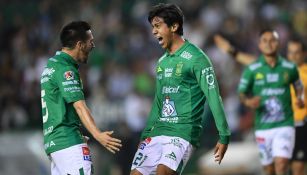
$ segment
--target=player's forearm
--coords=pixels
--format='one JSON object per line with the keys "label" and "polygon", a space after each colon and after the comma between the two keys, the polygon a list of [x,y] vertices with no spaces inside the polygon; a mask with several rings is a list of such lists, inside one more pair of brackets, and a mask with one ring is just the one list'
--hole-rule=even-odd
{"label": "player's forearm", "polygon": [[83,100],[74,103],[74,106],[79,117],[81,121],[87,130],[91,133],[94,138],[101,132],[97,127],[93,118],[90,112],[90,111]]}
{"label": "player's forearm", "polygon": [[219,132],[220,139],[219,142],[223,144],[228,144],[229,142],[230,134],[231,134],[229,129],[225,114],[224,109],[221,98],[219,94],[215,94],[217,95],[210,98],[208,98],[209,104],[210,107],[213,114],[214,119],[216,124],[217,129]]}
{"label": "player's forearm", "polygon": [[300,100],[302,100],[303,102],[304,98],[304,87],[301,81],[299,80],[298,80],[294,83],[293,84],[293,85],[297,99]]}
{"label": "player's forearm", "polygon": [[238,51],[238,52],[235,57],[235,60],[239,63],[243,65],[248,65],[255,61],[256,59],[257,58],[253,55],[246,53]]}

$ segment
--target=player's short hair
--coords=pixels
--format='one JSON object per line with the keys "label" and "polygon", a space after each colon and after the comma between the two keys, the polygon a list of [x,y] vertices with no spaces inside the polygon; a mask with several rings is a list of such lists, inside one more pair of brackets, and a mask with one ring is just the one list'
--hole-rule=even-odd
{"label": "player's short hair", "polygon": [[288,42],[291,42],[300,44],[301,46],[302,51],[305,51],[306,49],[306,45],[304,41],[298,36],[293,36],[295,37],[290,38]]}
{"label": "player's short hair", "polygon": [[152,7],[153,8],[149,11],[148,18],[149,23],[151,23],[154,17],[158,17],[163,18],[164,21],[167,25],[169,27],[176,23],[180,24],[176,32],[176,33],[181,36],[183,35],[183,26],[184,16],[181,9],[176,5],[174,4],[167,4],[161,3],[157,5]]}
{"label": "player's short hair", "polygon": [[64,26],[62,30],[61,31],[60,38],[62,46],[63,47],[74,48],[77,42],[80,41],[85,41],[88,39],[88,35],[85,33],[92,28],[91,27],[87,22],[83,21],[73,21]]}

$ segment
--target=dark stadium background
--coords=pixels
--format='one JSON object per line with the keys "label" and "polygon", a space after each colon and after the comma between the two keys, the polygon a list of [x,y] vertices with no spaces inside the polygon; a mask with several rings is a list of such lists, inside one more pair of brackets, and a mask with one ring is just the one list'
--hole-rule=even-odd
{"label": "dark stadium background", "polygon": [[[127,175],[138,141],[140,132],[144,126],[150,107],[154,91],[154,64],[163,52],[158,43],[151,35],[151,28],[147,20],[147,13],[151,5],[161,2],[170,2],[178,4],[185,13],[184,37],[202,48],[212,59],[218,78],[230,127],[233,133],[232,140],[235,149],[239,148],[240,152],[230,152],[226,154],[225,161],[223,165],[217,167],[200,158],[212,149],[217,140],[217,133],[211,115],[207,114],[206,126],[201,147],[194,154],[183,175],[210,174],[260,174],[258,157],[253,139],[251,112],[240,105],[237,95],[236,90],[242,67],[234,62],[229,56],[222,52],[215,46],[212,38],[214,34],[219,33],[229,39],[235,46],[241,50],[257,54],[257,37],[260,29],[266,26],[270,26],[279,32],[281,39],[281,53],[285,56],[285,45],[288,38],[295,34],[307,41],[307,1],[303,0],[290,1],[286,0],[184,0],[162,1],[154,0],[150,1],[132,0],[76,0],[72,1],[48,0],[0,0],[0,7],[0,163],[0,174],[21,175],[50,175],[49,162],[43,150],[42,135],[42,124],[40,104],[40,75],[47,59],[60,49],[59,38],[59,31],[63,25],[73,20],[86,20],[93,26],[92,30],[95,38],[96,47],[90,56],[89,64],[80,66],[87,102],[92,110],[96,121],[101,129],[115,130],[115,135],[123,140],[124,147],[120,153],[114,156],[109,153],[92,139],[90,143],[95,164],[95,174],[106,175]],[[239,168],[231,162],[241,161],[239,159],[245,160]]]}

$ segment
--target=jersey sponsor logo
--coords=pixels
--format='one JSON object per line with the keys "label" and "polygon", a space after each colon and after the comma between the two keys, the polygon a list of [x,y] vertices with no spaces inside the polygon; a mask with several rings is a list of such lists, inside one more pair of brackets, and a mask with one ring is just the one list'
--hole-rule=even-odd
{"label": "jersey sponsor logo", "polygon": [[68,81],[62,82],[63,87],[64,86],[71,85],[76,85],[80,83],[76,80],[71,80],[73,81]]}
{"label": "jersey sponsor logo", "polygon": [[45,136],[49,134],[53,131],[53,126],[48,127],[46,130],[45,128],[43,132],[44,136]]}
{"label": "jersey sponsor logo", "polygon": [[156,70],[157,74],[158,73],[163,71],[161,67],[159,65]]}
{"label": "jersey sponsor logo", "polygon": [[67,92],[77,92],[81,90],[81,88],[76,86],[72,87],[64,88],[64,91]]}
{"label": "jersey sponsor logo", "polygon": [[273,83],[278,81],[279,79],[279,74],[275,73],[274,74],[270,73],[269,72],[266,76],[266,81],[269,83]]}
{"label": "jersey sponsor logo", "polygon": [[183,144],[181,143],[179,138],[173,138],[175,139],[171,139],[171,142],[167,144],[171,144],[175,146],[176,147],[182,148],[183,146]]}
{"label": "jersey sponsor logo", "polygon": [[158,76],[157,74],[157,79],[160,80],[164,77],[162,76],[164,75],[160,74]]}
{"label": "jersey sponsor logo", "polygon": [[281,95],[285,93],[285,89],[283,88],[265,88],[261,91],[261,95],[264,96],[272,96]]}
{"label": "jersey sponsor logo", "polygon": [[82,147],[83,159],[87,161],[91,161],[92,159],[91,158],[90,151],[88,147]]}
{"label": "jersey sponsor logo", "polygon": [[214,73],[213,67],[206,67],[208,68],[204,68],[201,73],[203,74],[201,75],[205,75]]}
{"label": "jersey sponsor logo", "polygon": [[285,119],[283,111],[282,103],[275,97],[272,97],[264,101],[265,107],[265,113],[263,117],[261,118],[261,122],[264,123],[273,123],[281,121]]}
{"label": "jersey sponsor logo", "polygon": [[188,59],[186,60],[190,60],[192,58],[192,54],[186,51],[183,51],[180,56],[183,58]]}
{"label": "jersey sponsor logo", "polygon": [[146,138],[141,144],[140,142],[139,149],[144,150],[145,147],[151,142],[151,138]]}
{"label": "jersey sponsor logo", "polygon": [[173,72],[173,68],[166,68],[165,71],[165,77],[171,77]]}
{"label": "jersey sponsor logo", "polygon": [[215,83],[213,74],[208,74],[210,75],[206,75],[206,79],[208,86],[208,88],[209,90],[215,88],[214,81]]}
{"label": "jersey sponsor logo", "polygon": [[175,161],[177,160],[177,158],[174,152],[170,152],[172,153],[165,155],[165,157],[171,159]]}
{"label": "jersey sponsor logo", "polygon": [[46,142],[48,143],[44,144],[44,148],[45,150],[56,145],[53,141],[49,141],[51,142]]}
{"label": "jersey sponsor logo", "polygon": [[262,73],[258,72],[255,77],[256,80],[260,80],[264,78],[264,75]]}
{"label": "jersey sponsor logo", "polygon": [[54,68],[45,68],[42,74],[42,76],[50,76],[55,72]]}
{"label": "jersey sponsor logo", "polygon": [[74,78],[74,72],[72,71],[66,71],[64,74],[64,78],[67,80],[73,80]]}
{"label": "jersey sponsor logo", "polygon": [[177,76],[181,76],[182,72],[183,64],[184,63],[180,62],[176,65],[176,69],[175,74]]}
{"label": "jersey sponsor logo", "polygon": [[177,115],[176,108],[175,110],[175,105],[174,101],[171,101],[167,96],[164,102],[163,100],[162,115],[162,117],[173,117]]}
{"label": "jersey sponsor logo", "polygon": [[265,143],[265,138],[261,137],[256,137],[256,142],[259,143]]}
{"label": "jersey sponsor logo", "polygon": [[179,90],[180,86],[175,87],[167,86],[163,86],[162,90],[162,94],[175,94],[179,93]]}

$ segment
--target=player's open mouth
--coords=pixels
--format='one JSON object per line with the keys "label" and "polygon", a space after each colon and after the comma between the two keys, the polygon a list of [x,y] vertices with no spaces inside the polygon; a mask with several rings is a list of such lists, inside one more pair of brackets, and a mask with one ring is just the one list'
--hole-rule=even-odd
{"label": "player's open mouth", "polygon": [[158,37],[158,40],[160,45],[163,44],[163,38],[162,37]]}

